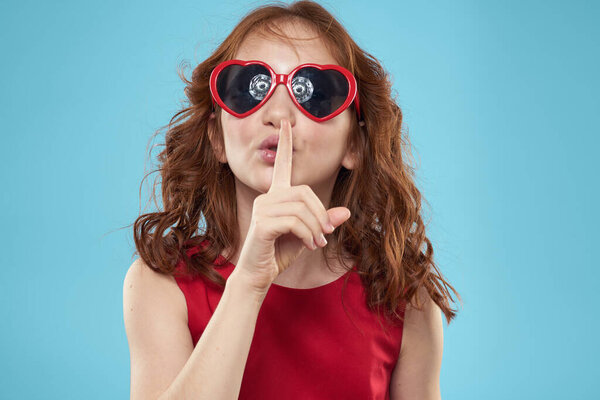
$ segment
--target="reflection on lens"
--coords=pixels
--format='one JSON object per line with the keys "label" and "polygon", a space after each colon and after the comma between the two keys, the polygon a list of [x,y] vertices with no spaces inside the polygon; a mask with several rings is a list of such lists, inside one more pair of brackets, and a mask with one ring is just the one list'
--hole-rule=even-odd
{"label": "reflection on lens", "polygon": [[259,101],[264,99],[269,90],[271,83],[271,77],[267,75],[263,74],[258,74],[251,79],[249,87],[249,92],[251,96],[255,99]]}
{"label": "reflection on lens", "polygon": [[312,96],[314,89],[312,82],[307,78],[301,76],[297,76],[292,81],[292,89],[295,97],[299,103],[303,103],[309,100]]}
{"label": "reflection on lens", "polygon": [[[349,93],[349,85],[348,81],[344,75],[336,70],[328,69],[323,70],[313,67],[306,67],[301,69],[296,73],[293,82],[298,79],[298,91],[294,90],[296,97],[301,105],[307,112],[316,117],[321,118],[328,116],[338,110],[343,104],[347,98]],[[308,88],[308,83],[310,83],[310,91]],[[298,96],[301,91],[302,95]]]}
{"label": "reflection on lens", "polygon": [[247,112],[257,106],[264,98],[268,92],[271,84],[270,71],[262,65],[254,64],[250,64],[245,66],[233,64],[224,68],[217,77],[216,86],[219,96],[226,106],[234,112],[241,114]]}

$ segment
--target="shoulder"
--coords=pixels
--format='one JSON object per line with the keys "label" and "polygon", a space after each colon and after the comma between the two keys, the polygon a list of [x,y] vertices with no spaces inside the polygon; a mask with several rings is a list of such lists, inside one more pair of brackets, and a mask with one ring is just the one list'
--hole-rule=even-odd
{"label": "shoulder", "polygon": [[156,272],[145,264],[140,258],[132,263],[124,279],[123,296],[123,308],[125,328],[130,350],[131,378],[130,386],[131,398],[158,398],[159,394],[164,392],[174,380],[189,358],[194,348],[193,342],[187,323],[187,313],[185,299],[172,276]]}
{"label": "shoulder", "polygon": [[[443,348],[443,325],[441,309],[430,297],[426,289],[421,287],[416,294],[417,298],[406,306],[400,353],[391,379],[390,390],[392,400],[410,398],[437,400],[441,398],[439,385]],[[419,308],[413,305],[419,304]]]}
{"label": "shoulder", "polygon": [[[154,308],[167,306],[174,313],[187,321],[187,307],[185,298],[174,277],[170,275],[158,272],[149,267],[141,258],[137,258],[130,266],[125,276],[123,286],[123,293],[124,307],[126,303],[143,303],[150,309]],[[133,304],[129,305],[133,308]]]}
{"label": "shoulder", "polygon": [[406,305],[404,319],[403,336],[401,353],[405,353],[410,348],[419,347],[424,345],[428,346],[435,343],[441,343],[443,336],[443,327],[442,312],[440,308],[431,298],[425,287],[420,287],[416,294],[416,299]]}

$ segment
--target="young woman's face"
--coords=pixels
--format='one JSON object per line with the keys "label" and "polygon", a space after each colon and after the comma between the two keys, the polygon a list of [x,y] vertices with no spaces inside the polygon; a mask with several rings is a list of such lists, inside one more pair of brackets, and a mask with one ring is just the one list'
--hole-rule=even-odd
{"label": "young woman's face", "polygon": [[[264,139],[279,132],[281,119],[286,119],[291,123],[293,147],[291,185],[307,184],[316,192],[332,186],[342,165],[351,170],[354,164],[346,145],[349,134],[356,115],[353,109],[349,108],[330,120],[320,123],[310,119],[297,108],[290,97],[285,85],[280,84],[265,104],[258,110],[244,118],[238,118],[222,110],[221,115],[221,124],[224,136],[225,152],[219,156],[220,162],[227,162],[239,182],[260,193],[268,192],[271,184],[273,171],[273,163],[263,160],[259,148]],[[289,73],[297,66],[304,63],[338,64],[319,38],[306,41],[295,41],[297,54],[289,44],[275,37],[269,38],[253,34],[245,39],[234,58],[244,60],[258,60],[268,63],[277,74]],[[285,31],[290,37],[299,38],[316,37],[315,33],[304,28],[287,25]]]}

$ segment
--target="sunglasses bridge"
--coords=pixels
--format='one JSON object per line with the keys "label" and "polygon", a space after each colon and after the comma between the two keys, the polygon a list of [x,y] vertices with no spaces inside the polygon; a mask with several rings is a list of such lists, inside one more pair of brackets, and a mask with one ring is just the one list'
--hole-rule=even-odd
{"label": "sunglasses bridge", "polygon": [[275,74],[276,79],[275,80],[275,85],[281,84],[279,83],[287,84],[288,79],[289,75],[283,74]]}

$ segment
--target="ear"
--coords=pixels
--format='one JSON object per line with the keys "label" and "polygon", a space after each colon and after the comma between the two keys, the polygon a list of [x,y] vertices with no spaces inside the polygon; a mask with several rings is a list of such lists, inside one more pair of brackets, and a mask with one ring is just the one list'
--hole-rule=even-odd
{"label": "ear", "polygon": [[216,115],[213,111],[209,117],[208,123],[209,137],[215,156],[219,162],[223,163],[227,163],[226,153],[222,147],[218,138],[218,133],[216,129]]}
{"label": "ear", "polygon": [[350,170],[354,169],[358,161],[358,155],[354,147],[348,146],[348,147],[344,156],[342,160],[342,164],[346,169]]}
{"label": "ear", "polygon": [[[346,152],[342,161],[342,166],[347,169],[352,169],[356,168],[356,164],[358,163],[358,159],[359,155],[355,144],[350,139],[348,145]],[[365,125],[364,121],[361,121],[358,123],[360,131],[364,129]]]}

